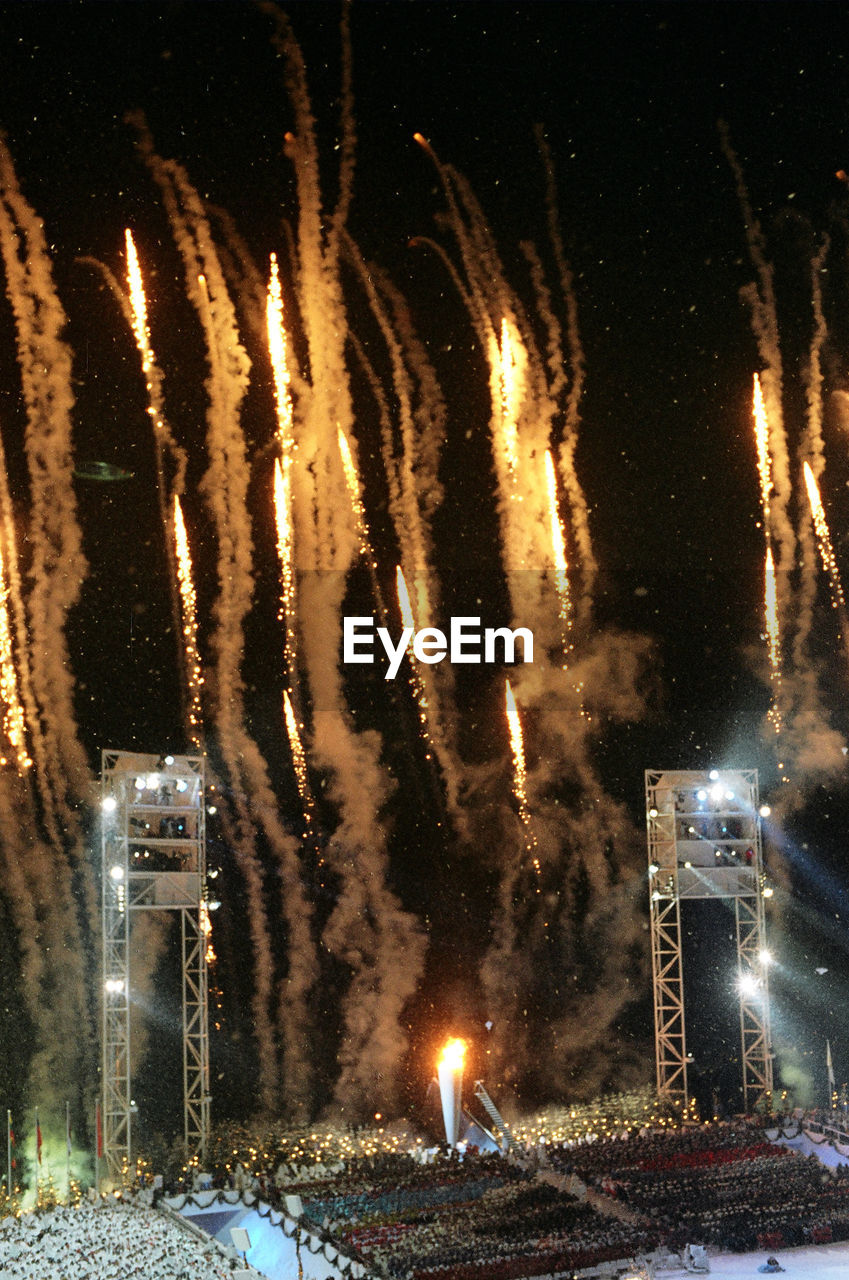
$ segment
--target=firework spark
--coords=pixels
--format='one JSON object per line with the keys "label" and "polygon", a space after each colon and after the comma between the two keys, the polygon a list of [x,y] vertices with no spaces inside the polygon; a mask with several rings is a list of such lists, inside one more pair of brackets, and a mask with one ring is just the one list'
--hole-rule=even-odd
{"label": "firework spark", "polygon": [[[423,735],[430,746],[430,738],[428,714],[428,697],[416,665],[411,661],[409,665],[409,674],[410,684],[417,709],[419,724]],[[400,564],[396,569],[396,586],[398,603],[404,627],[412,630],[413,635],[417,630],[406,581]],[[409,657],[413,657],[413,641],[411,636],[407,650]],[[429,752],[426,758],[430,759]]]}
{"label": "firework spark", "polygon": [[539,873],[541,868],[537,848],[537,841],[532,825],[527,792],[527,772],[523,732],[520,718],[513,691],[509,679],[505,682],[506,694],[506,711],[510,734],[514,779],[513,788],[519,808],[520,817],[525,830],[525,848],[530,857],[535,871]]}
{"label": "firework spark", "polygon": [[[3,730],[16,758],[19,773],[29,768],[33,764],[26,747],[26,725],[24,711],[19,694],[19,683],[14,658],[9,610],[9,590],[5,565],[0,553],[0,699],[3,709]],[[0,759],[0,764],[6,764],[5,757]]]}
{"label": "firework spark", "polygon": [[753,406],[758,472],[760,484],[761,506],[766,537],[769,539],[770,523],[770,499],[773,489],[772,469],[769,448],[769,425],[759,374],[754,374]]}
{"label": "firework spark", "polygon": [[292,512],[292,472],[296,447],[294,434],[291,377],[288,361],[288,340],[284,322],[282,294],[276,254],[271,254],[266,306],[266,322],[269,353],[273,372],[279,456],[275,461],[274,478],[274,500],[278,554],[281,576],[281,604],[280,619],[284,626],[284,663],[291,689],[294,682],[296,644],[295,621],[296,591],[294,559],[294,526]]}
{"label": "firework spark", "polygon": [[303,839],[314,843],[317,839],[315,803],[308,777],[306,757],[301,736],[303,726],[299,726],[288,691],[284,690],[283,695],[284,718],[293,761],[293,768],[301,804],[305,827],[303,834]]}
{"label": "firework spark", "polygon": [[822,562],[829,577],[833,606],[840,611],[845,611],[846,603],[839,571],[827,521],[818,486],[811,468],[807,461],[803,465],[804,478]]}
{"label": "firework spark", "polygon": [[765,618],[770,666],[770,673],[773,695],[768,717],[776,733],[780,732],[782,723],[780,705],[781,671],[781,653],[775,572],[771,547],[767,544],[765,567]]}
{"label": "firework spark", "polygon": [[202,666],[197,644],[197,622],[196,599],[189,543],[179,499],[175,495],[173,518],[178,580],[182,610],[182,630],[184,645],[184,656],[188,695],[187,706],[188,736],[196,751],[203,751],[203,721],[201,697],[203,682]]}
{"label": "firework spark", "polygon": [[564,634],[564,658],[570,647],[569,634],[572,623],[571,604],[567,562],[565,550],[565,534],[559,511],[555,469],[551,451],[547,450],[545,454],[545,466],[549,513],[552,553],[555,571],[554,580],[559,603],[559,611]]}
{"label": "firework spark", "polygon": [[510,482],[515,485],[519,467],[518,444],[518,421],[523,399],[527,358],[519,335],[514,325],[504,316],[501,325],[500,342],[492,333],[490,343],[490,365],[497,383],[497,393],[493,398],[500,411],[494,424],[496,448]]}

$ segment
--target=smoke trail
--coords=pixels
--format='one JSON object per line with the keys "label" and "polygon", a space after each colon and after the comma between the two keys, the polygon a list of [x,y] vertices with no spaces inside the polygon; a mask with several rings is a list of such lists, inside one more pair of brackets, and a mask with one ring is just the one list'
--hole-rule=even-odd
{"label": "smoke trail", "polygon": [[535,247],[529,243],[522,246],[530,264],[540,317],[545,323],[548,335],[547,349],[552,396],[563,405],[563,438],[559,451],[559,463],[570,505],[570,515],[581,568],[582,590],[578,610],[578,622],[584,630],[590,623],[598,566],[592,544],[587,503],[575,466],[575,453],[579,437],[581,401],[586,374],[584,353],[580,337],[577,301],[572,270],[566,258],[561,232],[554,171],[550,150],[541,129],[536,129],[536,135],[546,177],[546,209],[549,241],[553,251],[566,311],[566,334],[571,380],[567,379],[561,353],[561,329],[557,320]]}
{"label": "smoke trail", "polygon": [[[46,1089],[66,1088],[76,1094],[80,1062],[89,1056],[89,1018],[84,977],[83,929],[88,937],[94,918],[91,877],[84,859],[79,807],[88,797],[92,778],[77,732],[73,703],[73,678],[65,630],[68,613],[77,602],[87,569],[71,480],[71,354],[62,336],[66,320],[53,284],[52,269],[41,222],[20,192],[8,147],[0,139],[0,248],[6,276],[6,290],[14,316],[19,366],[27,420],[24,441],[30,480],[30,517],[29,668],[39,717],[30,721],[43,821],[54,848],[49,851],[35,841],[26,853],[26,874],[40,923],[38,936],[45,953],[43,986],[55,994],[31,1011],[38,1032],[32,1071]],[[11,538],[9,505],[4,494],[6,538]],[[77,1045],[61,1063],[58,1045]],[[36,817],[30,812],[27,829],[35,831]],[[20,931],[32,923],[22,917]],[[75,902],[75,878],[81,906]]]}
{"label": "smoke trail", "polygon": [[[768,439],[766,447],[770,459],[772,485],[765,515],[766,533],[774,558],[773,584],[767,580],[767,588],[774,593],[777,635],[781,636],[785,664],[781,680],[782,721],[780,775],[784,784],[792,784],[781,807],[786,811],[796,804],[811,778],[843,770],[842,738],[831,727],[809,648],[816,592],[815,555],[806,508],[798,505],[798,531],[793,524],[793,500],[788,432],[784,420],[782,363],[773,265],[768,261],[765,237],[753,213],[741,168],[731,147],[726,127],[720,126],[722,146],[735,179],[755,281],[740,291],[750,310],[751,324],[763,365],[760,377]],[[825,243],[814,256],[812,292],[813,332],[806,381],[807,420],[799,436],[799,473],[808,459],[816,474],[822,471],[821,392],[821,351],[826,333],[820,294],[821,268],[827,248]]]}
{"label": "smoke trail", "polygon": [[[412,583],[411,607],[420,625],[433,625],[439,606],[438,584],[433,568],[433,547],[429,523],[444,494],[437,474],[447,418],[444,402],[425,352],[411,325],[404,301],[379,268],[364,262],[347,236],[348,257],[355,268],[381,332],[390,359],[397,423],[397,441],[384,395],[378,393],[381,409],[381,446],[389,498],[389,509],[400,550],[401,566],[408,591]],[[465,818],[459,803],[462,773],[452,726],[457,720],[453,680],[448,663],[437,668],[425,666],[417,677],[423,686],[423,697],[416,700],[427,709],[422,726],[438,762],[444,783],[447,808],[458,831],[465,831]]]}
{"label": "smoke trail", "polygon": [[203,718],[201,692],[203,681],[202,667],[197,644],[197,622],[196,599],[188,537],[179,500],[175,494],[174,501],[174,535],[176,571],[179,588],[181,611],[181,624],[177,632],[183,635],[183,648],[186,686],[186,707],[187,737],[193,748],[199,752],[203,750]]}
{"label": "smoke trail", "polygon": [[[583,633],[564,673],[564,532],[558,518],[555,469],[545,461],[561,428],[567,389],[558,328],[534,251],[526,250],[537,313],[528,313],[508,281],[483,212],[463,177],[431,153],[445,192],[450,227],[459,250],[461,290],[487,362],[490,398],[490,428],[501,537],[501,558],[509,594],[512,625],[529,627],[534,633],[534,665],[515,668],[510,677],[516,704],[510,719],[521,720],[521,753],[525,777],[516,813],[497,808],[495,769],[481,778],[472,799],[475,825],[486,824],[486,838],[502,848],[498,897],[492,920],[492,942],[480,970],[491,1019],[493,1067],[521,1088],[544,1095],[568,1086],[572,1092],[597,1084],[585,1058],[611,1049],[618,1016],[638,992],[643,940],[639,914],[625,887],[640,860],[640,843],[622,807],[605,795],[593,763],[596,719],[639,718],[644,707],[648,642],[640,637]],[[574,529],[586,518],[586,506],[572,466],[578,399],[573,397],[564,471]],[[588,563],[582,565],[581,622],[592,616],[588,591],[596,570],[586,527],[581,535]],[[573,391],[579,393],[583,366],[573,312],[567,323],[573,348]],[[528,822],[536,838],[533,861],[526,858]],[[519,772],[518,734],[513,724],[514,781]],[[544,355],[533,333],[540,320],[546,339]],[[633,973],[634,985],[623,984],[622,973]]]}
{"label": "smoke trail", "polygon": [[347,707],[339,663],[341,620],[348,570],[358,557],[360,542],[354,510],[349,497],[338,440],[340,429],[350,443],[355,437],[346,350],[348,329],[340,276],[340,243],[351,196],[353,130],[350,98],[346,91],[343,107],[343,148],[336,210],[324,222],[314,124],[302,56],[285,17],[272,5],[261,5],[275,23],[274,42],[285,58],[288,93],[295,113],[295,132],[286,136],[286,152],[294,167],[298,204],[294,252],[295,284],[310,383],[298,405],[298,456],[294,473],[295,541],[301,606],[299,651],[312,699],[312,757],[329,775],[326,797],[336,806],[339,822],[327,848],[327,860],[339,883],[338,899],[324,930],[323,942],[351,976],[344,1004],[335,1104],[356,1115],[391,1101],[406,1040],[398,1022],[405,1004],[416,988],[424,957],[424,939],[414,918],[406,912],[388,886],[387,834],[378,816],[391,788],[380,762],[381,742],[376,732],[354,732]]}
{"label": "smoke trail", "polygon": [[281,824],[265,761],[247,730],[241,662],[244,645],[244,621],[250,609],[254,590],[252,531],[247,506],[248,469],[239,414],[249,379],[249,361],[240,341],[235,317],[202,202],[180,166],[157,156],[144,126],[139,120],[140,150],[160,190],[184,264],[187,292],[203,329],[209,363],[207,429],[209,463],[201,488],[214,520],[218,546],[218,593],[214,609],[216,628],[213,636],[217,743],[231,781],[231,798],[236,810],[239,860],[249,894],[252,937],[258,966],[254,1005],[263,1105],[272,1109],[282,1102],[276,1091],[277,1064],[270,1010],[274,965],[263,899],[263,878],[253,822],[257,822],[277,861],[283,912],[287,929],[287,968],[278,992],[278,1020],[283,1046],[283,1103],[297,1116],[306,1116],[311,1103],[312,1065],[307,1046],[310,1021],[308,998],[318,973],[309,906],[302,882],[297,843]]}
{"label": "smoke trail", "polygon": [[52,271],[42,224],[21,194],[7,147],[0,139],[0,244],[6,275],[7,293],[14,313],[22,387],[27,415],[25,442],[31,489],[30,538],[33,550],[29,572],[32,582],[28,602],[32,644],[30,654],[33,688],[40,705],[45,751],[43,783],[48,792],[47,805],[57,805],[73,842],[78,823],[74,811],[79,798],[87,794],[91,776],[78,738],[73,703],[73,681],[65,631],[66,616],[78,600],[87,570],[71,480],[71,416],[74,398],[71,388],[71,352],[61,336],[67,322],[52,282]]}
{"label": "smoke trail", "polygon": [[791,579],[796,557],[796,539],[789,513],[791,498],[790,458],[783,412],[783,376],[773,266],[767,259],[763,232],[753,212],[741,167],[730,143],[727,129],[721,124],[720,131],[723,151],[734,175],[750,257],[756,273],[756,280],[741,289],[741,297],[749,309],[753,331],[763,366],[760,375],[769,434],[769,450],[772,460],[773,491],[769,534],[773,545],[781,630],[789,634],[792,623]]}

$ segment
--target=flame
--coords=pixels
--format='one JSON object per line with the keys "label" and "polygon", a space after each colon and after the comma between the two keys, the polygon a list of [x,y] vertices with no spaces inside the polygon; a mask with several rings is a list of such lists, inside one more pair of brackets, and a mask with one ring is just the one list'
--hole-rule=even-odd
{"label": "flame", "polygon": [[439,1065],[447,1067],[452,1070],[459,1071],[463,1069],[466,1050],[466,1043],[461,1039],[454,1038],[448,1041],[444,1046],[440,1054]]}
{"label": "flame", "polygon": [[532,855],[532,863],[536,872],[540,873],[540,861],[535,851],[537,842],[532,828],[527,796],[527,774],[523,735],[520,717],[511,685],[508,679],[506,683],[506,710],[509,728],[514,767],[514,781],[513,788],[519,807],[520,817],[527,833],[526,850]]}
{"label": "flame", "polygon": [[174,501],[174,531],[181,605],[184,646],[189,696],[188,717],[189,736],[195,748],[201,751],[202,718],[201,691],[203,683],[202,667],[197,646],[197,628],[196,595],[193,579],[192,566],[187,534],[179,500],[175,494]]}
{"label": "flame", "polygon": [[810,466],[806,460],[803,466],[804,476],[822,562],[829,576],[834,607],[845,611],[845,599],[841,579],[822,502],[816,480]]}

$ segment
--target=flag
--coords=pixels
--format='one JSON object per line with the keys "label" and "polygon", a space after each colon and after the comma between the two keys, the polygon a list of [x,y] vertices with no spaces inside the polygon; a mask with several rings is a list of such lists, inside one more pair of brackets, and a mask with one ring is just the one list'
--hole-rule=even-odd
{"label": "flag", "polygon": [[95,1117],[96,1127],[96,1154],[98,1159],[103,1158],[103,1138],[100,1102],[96,1101],[96,1113]]}
{"label": "flag", "polygon": [[67,1155],[70,1157],[72,1150],[70,1122],[70,1103],[66,1101],[66,1145]]}
{"label": "flag", "polygon": [[831,1105],[836,1086],[830,1045],[830,1041],[827,1039],[826,1052],[826,1061],[829,1089],[829,1105]]}
{"label": "flag", "polygon": [[37,1160],[39,1165],[42,1163],[42,1136],[38,1115],[38,1111],[37,1107],[35,1111],[36,1127],[36,1140]]}

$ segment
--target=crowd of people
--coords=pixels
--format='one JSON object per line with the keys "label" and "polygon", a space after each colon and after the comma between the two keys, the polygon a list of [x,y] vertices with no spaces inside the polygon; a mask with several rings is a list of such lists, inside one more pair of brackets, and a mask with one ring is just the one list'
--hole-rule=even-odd
{"label": "crowd of people", "polygon": [[669,1248],[679,1249],[690,1240],[737,1252],[821,1242],[827,1239],[849,1239],[849,1168],[826,1169],[814,1156],[806,1157],[764,1140],[763,1131],[750,1123],[717,1125],[647,1134],[628,1139],[557,1148],[549,1152],[549,1160],[562,1173],[574,1174],[603,1194],[625,1204],[640,1220],[651,1224]]}
{"label": "crowd of people", "polygon": [[511,1278],[550,1274],[632,1256],[654,1246],[655,1234],[641,1226],[597,1213],[589,1205],[536,1178],[530,1170],[496,1155],[468,1150],[461,1158],[449,1154],[424,1164],[399,1156],[354,1161],[336,1176],[302,1180],[285,1188],[286,1193],[300,1195],[305,1219],[325,1229],[368,1266],[388,1276],[406,1280],[479,1280],[483,1277]]}
{"label": "crowd of people", "polygon": [[149,1207],[112,1200],[94,1203],[84,1203],[71,1207],[59,1205],[47,1211],[0,1218],[0,1280],[227,1280],[239,1262],[226,1258],[212,1240],[201,1242],[170,1218]]}
{"label": "crowd of people", "polygon": [[[509,1280],[562,1273],[638,1259],[659,1249],[680,1253],[692,1243],[739,1252],[849,1239],[849,1166],[828,1169],[818,1161],[773,1144],[757,1122],[627,1127],[616,1132],[609,1120],[597,1135],[578,1129],[579,1116],[569,1114],[581,1136],[553,1142],[552,1135],[514,1148],[510,1155],[425,1147],[397,1132],[301,1133],[287,1140],[269,1133],[242,1146],[231,1131],[204,1173],[205,1183],[249,1193],[290,1214],[296,1197],[302,1230],[337,1246],[341,1261],[360,1261],[368,1274],[399,1280]],[[150,1208],[112,1203],[62,1208],[0,1221],[0,1279],[107,1280],[134,1276],[213,1280],[228,1276],[230,1263],[210,1241],[205,1248]],[[190,1192],[193,1171],[184,1169],[179,1182]]]}

